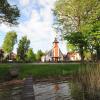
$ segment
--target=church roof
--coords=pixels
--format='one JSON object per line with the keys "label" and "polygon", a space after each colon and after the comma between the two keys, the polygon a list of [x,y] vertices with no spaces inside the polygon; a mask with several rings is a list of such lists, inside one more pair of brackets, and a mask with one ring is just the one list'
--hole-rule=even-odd
{"label": "church roof", "polygon": [[[48,52],[47,52],[45,56],[47,56],[47,55],[51,57],[55,56],[53,54],[53,49],[52,49]],[[64,56],[59,47],[59,57],[60,57]]]}

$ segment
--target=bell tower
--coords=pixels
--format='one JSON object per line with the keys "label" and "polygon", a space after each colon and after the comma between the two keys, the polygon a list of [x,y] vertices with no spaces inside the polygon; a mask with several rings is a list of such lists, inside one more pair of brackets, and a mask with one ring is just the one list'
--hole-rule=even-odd
{"label": "bell tower", "polygon": [[58,43],[57,39],[56,37],[53,43],[53,60],[54,62],[58,62],[60,57],[59,56],[59,46],[58,45],[59,41]]}

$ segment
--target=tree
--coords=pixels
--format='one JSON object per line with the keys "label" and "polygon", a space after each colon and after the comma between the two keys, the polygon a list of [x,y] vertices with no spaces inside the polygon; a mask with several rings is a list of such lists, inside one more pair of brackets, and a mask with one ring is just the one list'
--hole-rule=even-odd
{"label": "tree", "polygon": [[16,32],[12,31],[10,32],[8,32],[5,37],[3,44],[3,46],[2,46],[5,53],[11,53],[13,49],[15,44],[17,41],[17,36]]}
{"label": "tree", "polygon": [[32,48],[29,48],[28,52],[26,54],[27,57],[26,58],[27,61],[30,62],[34,62],[36,60],[36,56],[35,53],[34,53]]}
{"label": "tree", "polygon": [[[86,33],[87,34],[89,35],[87,37],[88,41],[88,48],[91,53],[91,55],[94,56],[94,51],[96,51],[96,60],[99,61],[100,59],[100,20],[97,18],[95,21],[88,24],[86,24],[82,27],[82,31]],[[93,57],[91,58],[95,59]]]}
{"label": "tree", "polygon": [[45,54],[40,50],[39,49],[36,55],[36,57],[37,61],[41,61],[41,57]]}
{"label": "tree", "polygon": [[77,51],[77,47],[75,45],[68,43],[67,44],[67,48],[68,52],[70,52]]}
{"label": "tree", "polygon": [[84,32],[86,31],[82,31],[82,27],[88,23],[88,24],[91,23],[95,22],[99,17],[100,20],[100,0],[58,0],[55,5],[54,13],[56,17],[56,22],[55,22],[58,27],[57,28],[58,31],[61,31],[65,39],[67,39],[67,40],[70,44],[77,45],[78,48],[81,56],[81,60],[83,61],[84,59],[84,55],[83,51],[87,48],[89,44],[88,43],[88,35]]}
{"label": "tree", "polygon": [[87,39],[84,34],[77,32],[73,33],[71,33],[71,34],[66,36],[66,37],[64,38],[68,40],[70,44],[73,44],[77,49],[78,47],[77,51],[79,51],[81,56],[81,61],[85,60],[84,59],[84,50],[86,50],[88,44],[87,43]]}
{"label": "tree", "polygon": [[18,24],[17,19],[18,21],[18,17],[20,17],[20,14],[18,8],[17,9],[16,5],[10,5],[7,0],[0,0],[0,23],[5,22],[11,24],[9,25],[14,25]]}
{"label": "tree", "polygon": [[0,51],[0,62],[4,61],[3,60],[4,54],[4,52],[1,48]]}
{"label": "tree", "polygon": [[26,57],[26,54],[28,51],[30,43],[30,39],[29,41],[26,36],[23,36],[19,42],[17,50],[17,54],[19,58],[19,60],[24,61],[25,61]]}

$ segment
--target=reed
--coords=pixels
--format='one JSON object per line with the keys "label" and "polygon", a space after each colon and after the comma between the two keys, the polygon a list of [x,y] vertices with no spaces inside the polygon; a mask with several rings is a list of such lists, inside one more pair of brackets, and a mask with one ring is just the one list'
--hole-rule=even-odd
{"label": "reed", "polygon": [[[81,94],[81,99],[79,100],[100,100],[100,64],[85,64],[87,65],[82,65],[78,72],[74,74],[74,75],[73,79],[75,84],[77,84],[77,88],[78,92],[79,92],[79,89]],[[76,90],[76,89],[74,89],[74,93]]]}

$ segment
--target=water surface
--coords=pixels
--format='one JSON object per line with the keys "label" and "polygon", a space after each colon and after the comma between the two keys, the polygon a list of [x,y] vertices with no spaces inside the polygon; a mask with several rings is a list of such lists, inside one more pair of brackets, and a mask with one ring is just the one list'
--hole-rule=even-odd
{"label": "water surface", "polygon": [[73,100],[71,96],[71,91],[70,90],[69,83],[67,82],[61,82],[59,83],[42,83],[34,84],[33,86],[35,95],[35,99],[38,100]]}
{"label": "water surface", "polygon": [[[35,100],[73,100],[71,96],[70,86],[68,82],[64,82],[54,83],[41,82],[41,83],[34,84],[33,86],[34,90]],[[16,86],[18,85],[13,85],[15,86],[7,86],[3,88],[0,89],[0,100],[21,100],[21,96],[22,90],[23,87],[20,85]]]}

